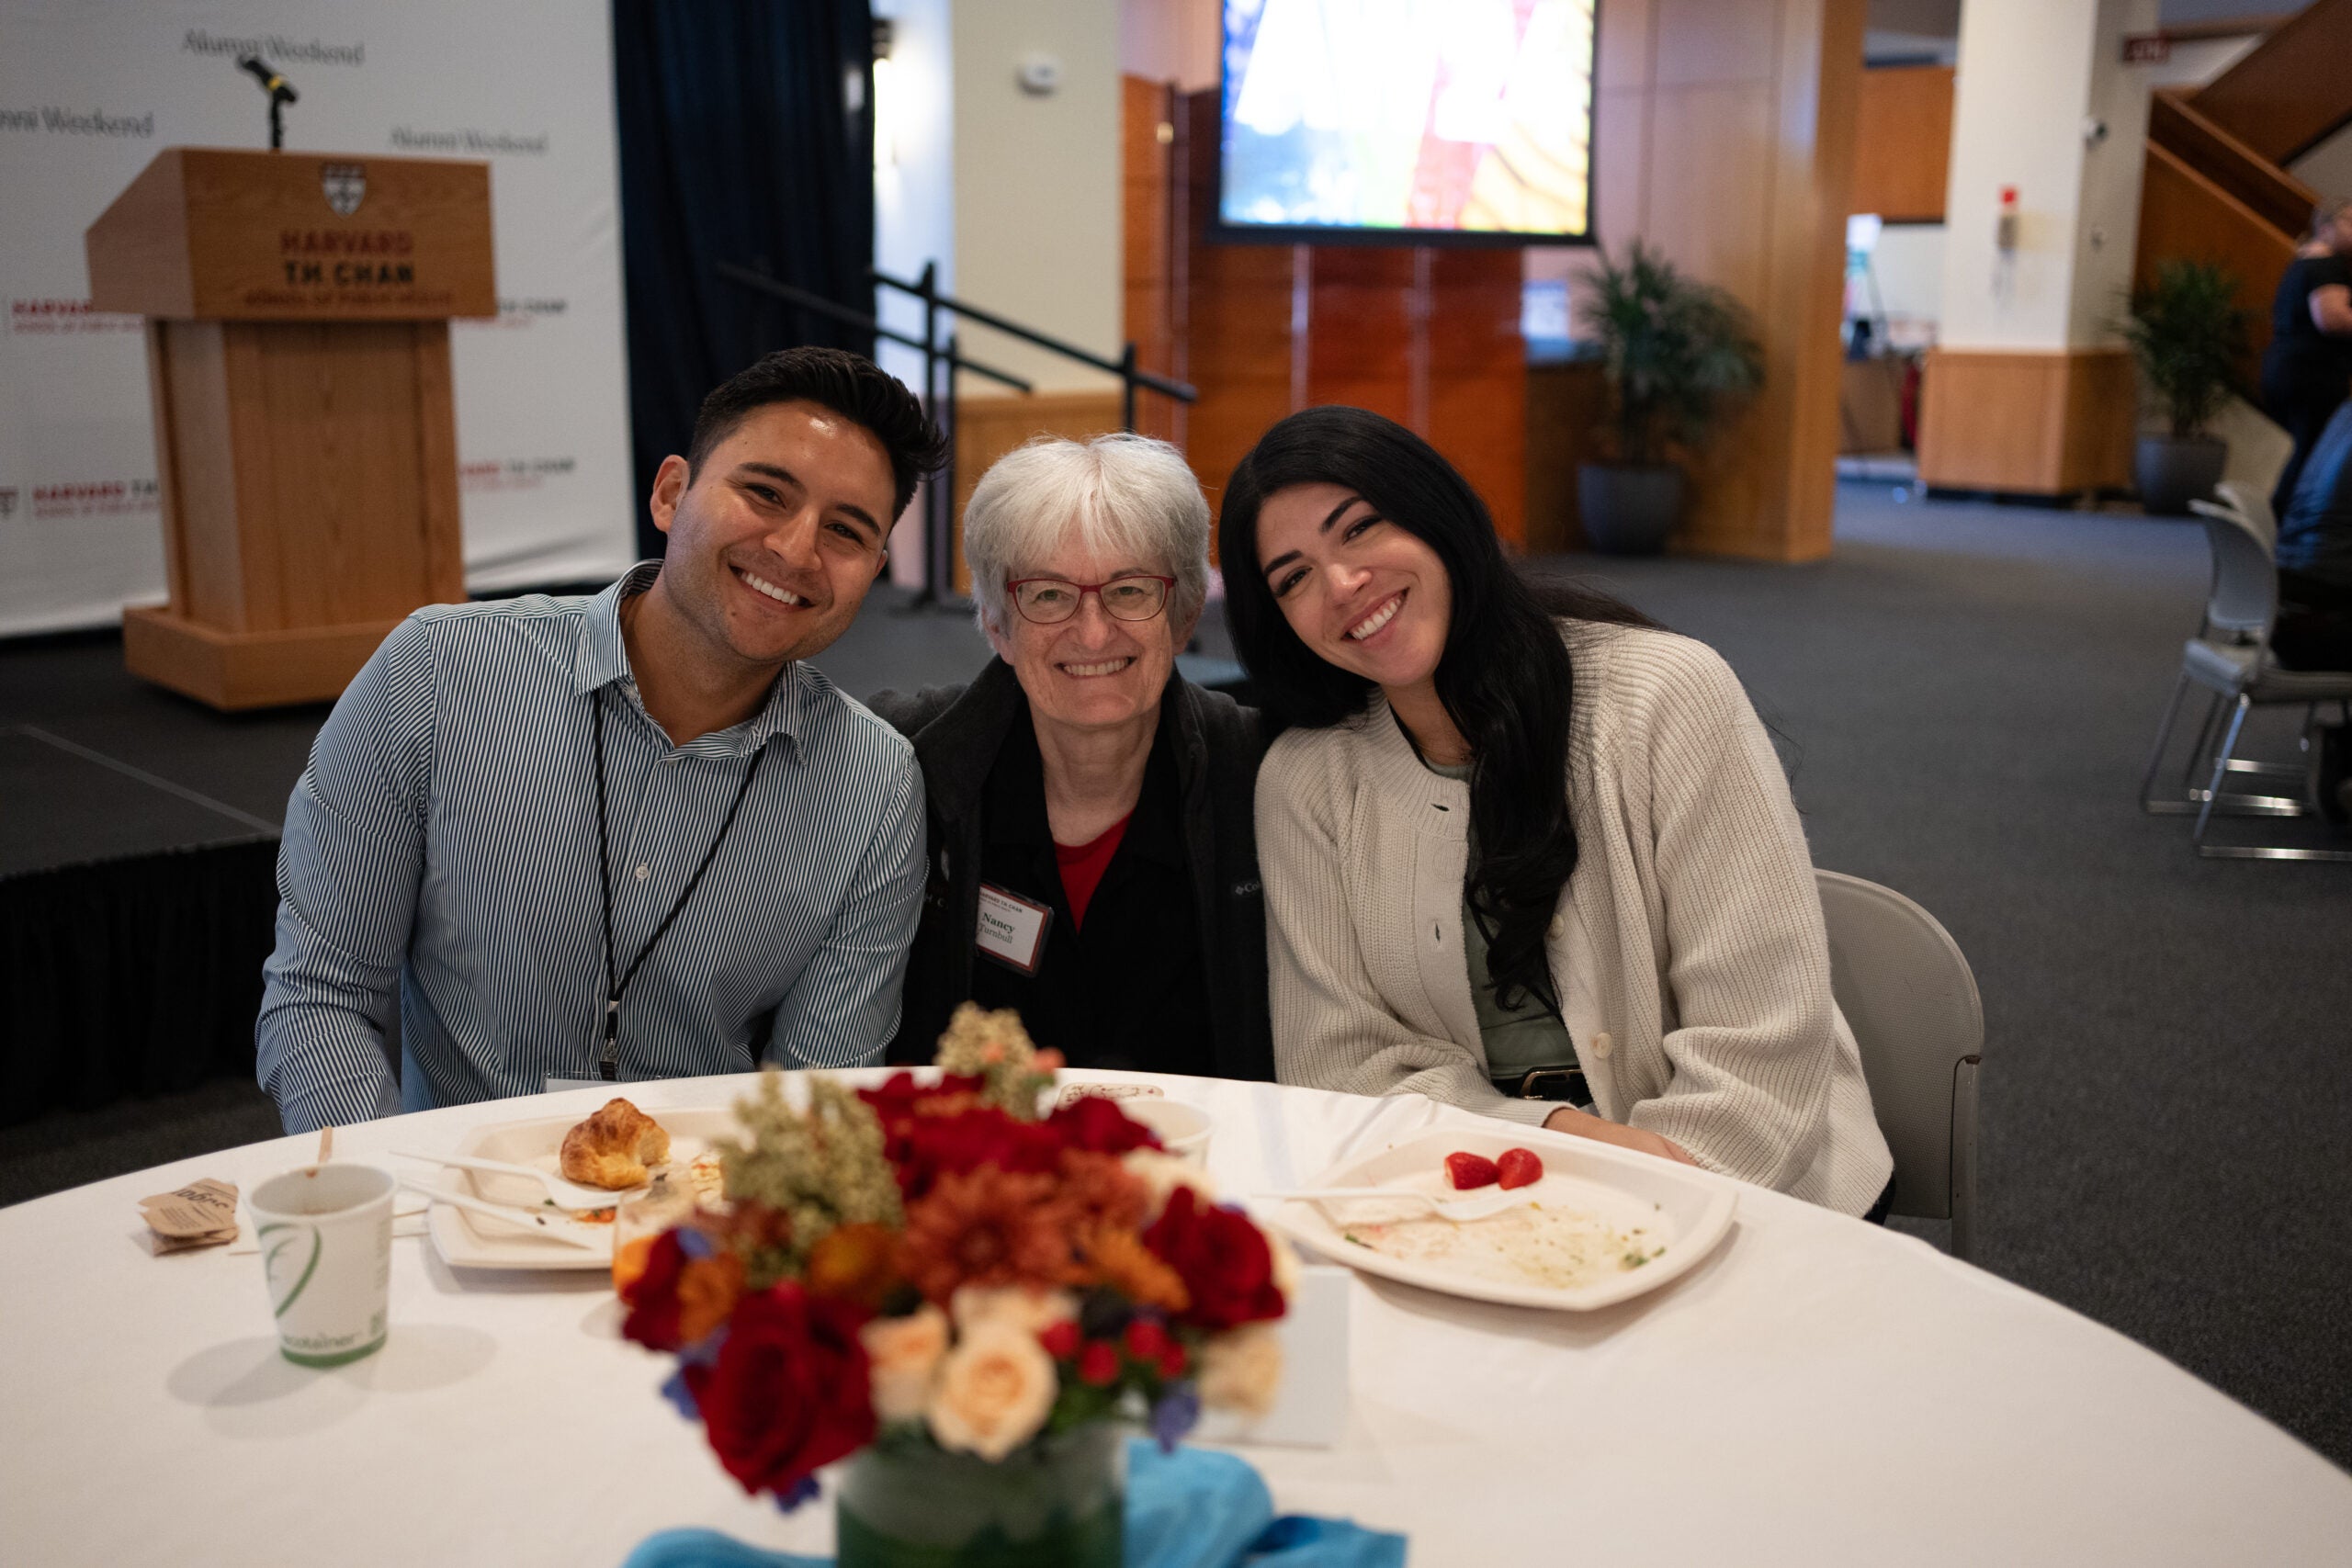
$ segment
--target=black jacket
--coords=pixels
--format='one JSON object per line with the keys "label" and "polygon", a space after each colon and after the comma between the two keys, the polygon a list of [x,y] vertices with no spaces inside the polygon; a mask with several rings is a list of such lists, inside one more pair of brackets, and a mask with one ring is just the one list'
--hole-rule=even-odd
{"label": "black jacket", "polygon": [[[1254,840],[1254,785],[1265,748],[1259,713],[1171,673],[1162,702],[1173,723],[1174,754],[1200,948],[1211,994],[1215,1061],[1220,1077],[1272,1080],[1263,897]],[[1027,704],[1011,666],[994,659],[969,686],[928,687],[912,694],[886,692],[867,699],[867,705],[912,741],[927,793],[927,880],[922,911],[906,979],[901,1025],[888,1055],[892,1062],[927,1063],[951,1012],[971,992],[985,828],[982,810],[988,780],[1011,724],[1027,721]]]}

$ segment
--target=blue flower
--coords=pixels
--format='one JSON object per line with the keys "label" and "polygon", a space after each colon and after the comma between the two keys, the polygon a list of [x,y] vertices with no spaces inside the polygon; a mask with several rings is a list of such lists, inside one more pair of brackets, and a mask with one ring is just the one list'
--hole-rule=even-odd
{"label": "blue flower", "polygon": [[698,1402],[684,1378],[683,1366],[662,1385],[661,1393],[688,1420],[698,1420],[700,1416]]}
{"label": "blue flower", "polygon": [[1202,1404],[1194,1384],[1187,1380],[1168,1384],[1161,1398],[1151,1409],[1148,1422],[1148,1429],[1163,1452],[1172,1451],[1180,1440],[1198,1422]]}
{"label": "blue flower", "polygon": [[789,1513],[818,1496],[821,1488],[812,1473],[803,1476],[786,1492],[777,1494],[775,1500],[780,1511]]}

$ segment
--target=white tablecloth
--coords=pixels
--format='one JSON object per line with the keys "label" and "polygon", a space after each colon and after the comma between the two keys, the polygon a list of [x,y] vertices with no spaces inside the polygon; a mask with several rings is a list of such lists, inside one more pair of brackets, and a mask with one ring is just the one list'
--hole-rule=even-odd
{"label": "white tablecloth", "polygon": [[[1351,1312],[1351,1417],[1337,1450],[1249,1450],[1283,1510],[1342,1516],[1408,1535],[1415,1564],[1787,1562],[1876,1564],[2345,1562],[2352,1538],[2352,1478],[2245,1408],[2121,1337],[1908,1238],[1744,1186],[1737,1224],[1713,1258],[1661,1292],[1589,1316],[1489,1306],[1358,1278]],[[218,1250],[152,1258],[140,1244],[136,1199],[207,1174],[252,1187],[314,1152],[308,1137],[229,1150],[0,1211],[0,1561],[14,1563],[608,1564],[654,1529],[703,1524],[770,1547],[830,1550],[830,1506],[786,1516],[739,1493],[693,1428],[655,1394],[669,1363],[617,1338],[616,1306],[602,1275],[456,1274],[416,1235],[394,1241],[391,1341],[380,1354],[334,1371],[300,1371],[277,1358],[257,1258]],[[1166,1078],[1170,1092],[1217,1119],[1209,1164],[1229,1191],[1302,1181],[1344,1155],[1464,1114],[1419,1099],[1378,1100],[1256,1085]],[[341,1131],[339,1157],[377,1158],[387,1145],[447,1148],[475,1123],[592,1110],[601,1090],[441,1111]],[[703,1079],[629,1087],[648,1110],[727,1104],[751,1079]]]}

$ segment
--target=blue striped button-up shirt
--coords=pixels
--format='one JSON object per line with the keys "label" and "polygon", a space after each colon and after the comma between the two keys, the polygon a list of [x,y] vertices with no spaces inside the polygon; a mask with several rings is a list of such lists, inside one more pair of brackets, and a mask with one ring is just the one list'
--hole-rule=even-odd
{"label": "blue striped button-up shirt", "polygon": [[[874,1061],[897,1028],[901,984],[922,887],[923,787],[908,742],[806,663],[788,666],[761,710],[743,724],[674,746],[641,706],[617,619],[622,598],[649,585],[658,568],[646,562],[594,598],[527,598],[421,610],[390,636],[334,706],[289,801],[277,871],[281,902],[257,1031],[258,1075],[292,1133],[409,1110],[538,1091],[547,1078],[596,1077],[606,990],[593,704],[602,704],[615,964],[624,972],[682,894],[763,747],[769,749],[723,844],[672,927],[627,987],[617,1018],[622,1077],[640,1078]],[[402,1066],[396,1086],[384,1041],[397,1005]]]}

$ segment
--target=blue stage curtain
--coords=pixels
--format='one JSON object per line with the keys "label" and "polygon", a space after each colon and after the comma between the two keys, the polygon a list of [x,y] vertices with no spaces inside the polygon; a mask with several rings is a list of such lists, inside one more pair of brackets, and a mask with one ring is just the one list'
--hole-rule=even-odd
{"label": "blue stage curtain", "polygon": [[664,456],[685,452],[698,403],[714,386],[772,349],[822,344],[871,355],[872,336],[722,281],[713,269],[722,260],[752,267],[869,313],[873,310],[872,12],[867,0],[733,0],[721,4],[614,0],[613,19],[630,391],[640,555],[660,555],[662,544],[640,504]]}

